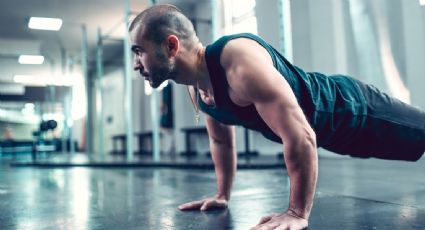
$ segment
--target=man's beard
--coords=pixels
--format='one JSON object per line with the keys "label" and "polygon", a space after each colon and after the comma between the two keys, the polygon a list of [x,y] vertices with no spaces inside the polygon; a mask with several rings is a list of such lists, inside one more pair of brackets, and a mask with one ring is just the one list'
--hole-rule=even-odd
{"label": "man's beard", "polygon": [[152,88],[158,88],[163,82],[169,79],[174,79],[175,75],[176,75],[175,66],[174,62],[168,60],[164,54],[160,52],[157,52],[156,56],[159,64],[151,69],[149,76],[149,82]]}

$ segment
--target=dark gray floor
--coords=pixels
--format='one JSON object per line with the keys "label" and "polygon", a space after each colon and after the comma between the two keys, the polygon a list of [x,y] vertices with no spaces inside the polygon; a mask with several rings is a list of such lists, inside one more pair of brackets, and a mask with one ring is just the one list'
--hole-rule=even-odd
{"label": "dark gray floor", "polygon": [[[195,229],[249,229],[264,215],[285,210],[287,205],[289,183],[285,169],[243,170],[238,172],[229,209],[225,211],[199,212],[182,212],[176,209],[181,203],[211,195],[215,192],[215,177],[212,170],[195,170],[152,168],[56,168],[9,167],[10,160],[2,159],[0,166],[0,229]],[[320,174],[317,195],[310,221],[310,229],[342,229],[346,230],[373,229],[425,229],[425,159],[415,163],[353,159],[349,158],[339,159],[322,158],[320,162]]]}
{"label": "dark gray floor", "polygon": [[[150,155],[135,155],[131,161],[128,161],[124,155],[108,155],[104,156],[96,155],[88,155],[80,153],[72,154],[51,153],[47,154],[43,154],[39,153],[36,159],[32,158],[30,153],[20,153],[22,154],[10,155],[5,155],[4,158],[12,159],[12,166],[19,167],[28,167],[28,166],[43,167],[104,167],[102,168],[110,167],[114,168],[119,167],[156,167],[192,169],[213,169],[214,167],[211,157],[209,155],[201,154],[189,157],[180,155],[172,157],[168,156],[161,156],[160,162],[155,162]],[[238,156],[238,168],[243,169],[255,169],[278,168],[282,168],[282,158],[280,153],[275,155],[247,156]]]}

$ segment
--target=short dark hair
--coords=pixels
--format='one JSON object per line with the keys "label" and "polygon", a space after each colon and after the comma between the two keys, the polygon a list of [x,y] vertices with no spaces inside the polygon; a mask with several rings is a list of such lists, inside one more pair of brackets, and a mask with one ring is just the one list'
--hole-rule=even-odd
{"label": "short dark hair", "polygon": [[193,48],[194,44],[198,41],[192,22],[176,7],[172,5],[166,4],[159,4],[151,7],[143,11],[139,14],[136,17],[131,23],[129,29],[130,32],[139,26],[143,37],[159,45],[166,39],[168,35],[173,34],[177,36],[186,46],[188,48]]}

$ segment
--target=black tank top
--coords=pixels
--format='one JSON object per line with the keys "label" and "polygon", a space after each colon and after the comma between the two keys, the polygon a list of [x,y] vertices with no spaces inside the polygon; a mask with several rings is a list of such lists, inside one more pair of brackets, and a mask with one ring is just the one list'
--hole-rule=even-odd
{"label": "black tank top", "polygon": [[320,73],[312,72],[308,73],[293,65],[288,61],[276,50],[261,38],[253,34],[243,33],[223,37],[206,47],[205,54],[206,62],[214,93],[215,105],[212,106],[204,103],[199,97],[198,100],[200,109],[222,123],[230,125],[238,125],[261,132],[268,139],[277,142],[282,143],[281,138],[270,129],[257,112],[254,105],[243,107],[237,105],[231,101],[228,92],[228,84],[227,77],[223,68],[220,63],[220,57],[223,49],[227,42],[233,39],[242,38],[246,38],[254,40],[266,49],[270,55],[273,61],[274,67],[279,71],[289,84],[293,91],[301,108],[310,124],[316,133],[317,141],[318,146],[325,146],[335,141],[342,141],[349,138],[355,134],[355,130],[364,123],[364,116],[366,113],[366,104],[365,99],[356,81],[350,77],[339,75],[326,76]]}

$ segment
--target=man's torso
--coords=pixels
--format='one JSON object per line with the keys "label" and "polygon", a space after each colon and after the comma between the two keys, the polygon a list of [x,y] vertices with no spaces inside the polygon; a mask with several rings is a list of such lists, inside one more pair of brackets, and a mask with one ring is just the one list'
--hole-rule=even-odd
{"label": "man's torso", "polygon": [[228,42],[237,39],[241,40],[248,39],[254,40],[264,48],[264,51],[270,55],[271,63],[281,74],[289,84],[295,95],[300,106],[315,132],[318,137],[318,145],[325,145],[328,143],[346,138],[350,138],[350,131],[361,125],[364,121],[362,120],[366,110],[363,96],[355,82],[351,79],[341,75],[329,77],[319,73],[307,73],[290,63],[279,53],[272,47],[260,38],[251,34],[239,34],[223,37],[206,48],[205,56],[213,88],[214,95],[201,93],[201,99],[199,103],[200,108],[220,122],[231,125],[240,125],[260,132],[267,138],[273,141],[281,142],[280,138],[274,133],[270,129],[261,118],[253,105],[246,102],[239,96],[234,93],[229,85],[227,77],[220,63],[220,56],[224,48]]}

